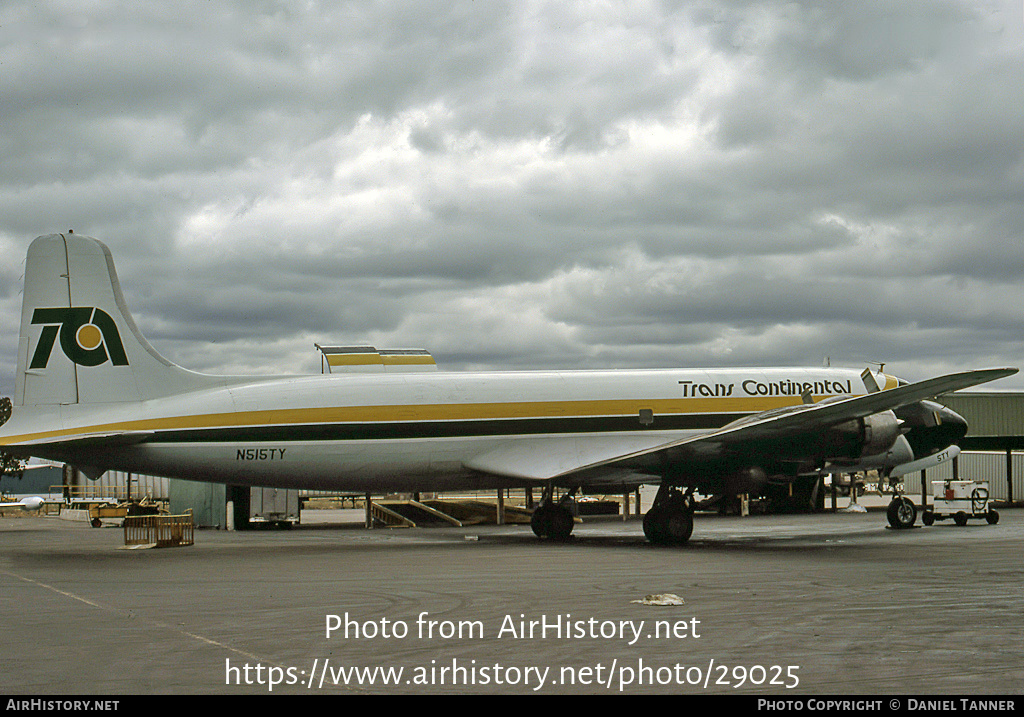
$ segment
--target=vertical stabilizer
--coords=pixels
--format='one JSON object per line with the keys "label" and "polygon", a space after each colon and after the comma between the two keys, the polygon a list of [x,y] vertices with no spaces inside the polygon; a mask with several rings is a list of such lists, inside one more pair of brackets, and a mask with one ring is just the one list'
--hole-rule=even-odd
{"label": "vertical stabilizer", "polygon": [[160,356],[139,332],[127,310],[109,250],[98,240],[70,233],[38,237],[29,247],[25,270],[25,280],[14,404],[19,405],[48,405],[137,401],[218,385],[219,380],[183,370]]}

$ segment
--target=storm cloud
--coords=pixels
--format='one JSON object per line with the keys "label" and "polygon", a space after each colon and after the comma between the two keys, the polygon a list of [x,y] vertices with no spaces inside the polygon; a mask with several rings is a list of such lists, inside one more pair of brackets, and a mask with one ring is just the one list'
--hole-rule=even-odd
{"label": "storm cloud", "polygon": [[[1020,2],[628,2],[187,2],[168,6],[140,3],[9,0],[0,10],[0,249],[1,395],[13,392],[24,252],[34,236],[73,229],[110,246],[130,306],[142,331],[171,361],[205,373],[319,372],[313,341],[429,348],[443,370],[738,365],[863,365],[871,360],[910,380],[960,369],[1022,364],[1024,349],[1024,24]],[[1024,387],[1017,377],[998,387]]]}

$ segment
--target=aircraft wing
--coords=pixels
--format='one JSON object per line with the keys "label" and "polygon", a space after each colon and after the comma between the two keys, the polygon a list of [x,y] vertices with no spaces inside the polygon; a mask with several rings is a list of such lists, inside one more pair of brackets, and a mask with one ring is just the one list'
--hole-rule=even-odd
{"label": "aircraft wing", "polygon": [[1017,373],[1015,368],[978,370],[952,374],[865,395],[838,400],[771,410],[736,421],[720,429],[667,442],[661,441],[657,435],[557,437],[544,437],[515,441],[477,457],[466,464],[470,468],[494,474],[536,481],[574,479],[589,482],[617,472],[625,476],[634,475],[638,467],[664,453],[669,462],[672,449],[699,444],[718,447],[736,447],[746,443],[763,442],[809,432],[987,382]]}
{"label": "aircraft wing", "polygon": [[467,468],[487,473],[525,480],[545,481],[558,476],[571,474],[586,467],[597,467],[613,463],[622,457],[659,449],[664,445],[664,436],[653,434],[645,434],[626,436],[608,436],[596,435],[574,436],[548,436],[514,440],[465,462]]}
{"label": "aircraft wing", "polygon": [[658,450],[713,437],[715,441],[728,442],[769,439],[829,426],[846,421],[897,408],[915,402],[1001,378],[1016,373],[1018,369],[987,369],[952,374],[865,395],[834,401],[769,411],[738,421],[710,434],[666,444]]}
{"label": "aircraft wing", "polygon": [[611,463],[624,462],[687,445],[703,442],[734,446],[742,443],[778,439],[835,425],[842,422],[901,407],[915,402],[995,380],[1017,373],[1015,368],[977,370],[952,374],[894,388],[831,402],[825,402],[769,411],[737,421],[719,430],[666,443],[649,450],[643,450],[591,465],[581,466],[576,470],[552,478],[562,478],[572,473],[584,473]]}

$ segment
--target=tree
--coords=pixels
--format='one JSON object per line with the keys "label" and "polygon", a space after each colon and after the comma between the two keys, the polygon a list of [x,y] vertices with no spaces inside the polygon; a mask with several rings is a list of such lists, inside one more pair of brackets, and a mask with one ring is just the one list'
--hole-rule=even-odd
{"label": "tree", "polygon": [[[0,475],[11,475],[20,479],[24,472],[25,464],[22,460],[11,455],[6,452],[0,451]],[[0,427],[10,418],[12,411],[12,404],[9,397],[0,397]]]}

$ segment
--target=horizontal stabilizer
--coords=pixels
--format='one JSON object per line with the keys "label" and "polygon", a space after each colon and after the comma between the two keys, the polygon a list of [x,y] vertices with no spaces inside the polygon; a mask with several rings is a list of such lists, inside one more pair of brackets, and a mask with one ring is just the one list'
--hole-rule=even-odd
{"label": "horizontal stabilizer", "polygon": [[326,346],[315,344],[322,354],[328,373],[365,372],[385,372],[390,373],[428,371],[437,371],[437,365],[431,354],[424,349],[377,349],[372,346]]}

